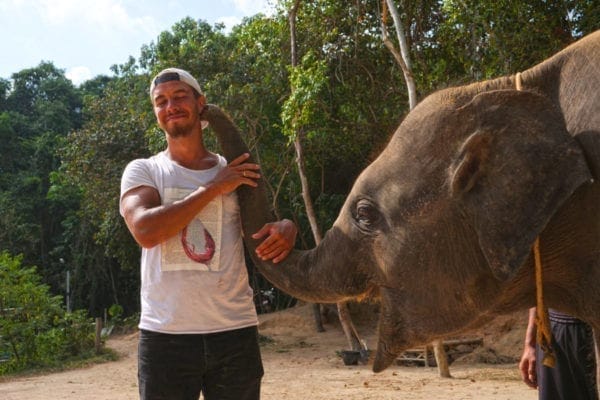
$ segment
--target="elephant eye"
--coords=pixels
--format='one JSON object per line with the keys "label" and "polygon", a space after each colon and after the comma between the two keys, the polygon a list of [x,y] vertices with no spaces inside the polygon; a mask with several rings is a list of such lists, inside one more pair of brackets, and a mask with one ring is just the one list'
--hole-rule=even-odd
{"label": "elephant eye", "polygon": [[356,222],[361,230],[373,231],[377,226],[380,219],[380,214],[376,207],[373,206],[369,201],[365,200],[360,200],[356,205],[355,213],[354,217]]}

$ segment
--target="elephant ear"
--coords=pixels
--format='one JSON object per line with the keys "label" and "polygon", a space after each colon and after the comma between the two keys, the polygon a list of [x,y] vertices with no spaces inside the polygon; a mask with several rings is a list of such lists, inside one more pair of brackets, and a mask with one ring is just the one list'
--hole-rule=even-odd
{"label": "elephant ear", "polygon": [[547,99],[534,93],[509,90],[483,92],[474,97],[472,101],[459,109],[459,117],[468,127],[468,136],[463,143],[450,168],[450,186],[452,194],[477,233],[481,248],[496,278],[500,280],[510,279],[525,261],[531,250],[532,244],[558,210],[579,186],[592,178],[580,147],[567,131],[561,111]]}

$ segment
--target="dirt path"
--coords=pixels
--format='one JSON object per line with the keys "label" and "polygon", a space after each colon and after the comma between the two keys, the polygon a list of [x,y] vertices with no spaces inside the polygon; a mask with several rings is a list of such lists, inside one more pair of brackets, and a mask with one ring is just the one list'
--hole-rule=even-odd
{"label": "dirt path", "polygon": [[[336,352],[345,347],[345,340],[340,328],[335,324],[326,326],[327,333],[315,333],[308,310],[300,308],[292,312],[276,313],[261,317],[260,332],[273,340],[263,346],[263,360],[265,368],[265,376],[263,380],[262,398],[266,400],[298,400],[311,399],[315,400],[414,399],[425,399],[532,400],[537,399],[537,392],[526,387],[520,380],[515,364],[488,365],[462,362],[451,364],[452,379],[438,378],[436,368],[393,366],[380,374],[373,374],[369,365],[345,366]],[[0,400],[57,400],[61,399],[78,400],[137,400],[136,357],[137,334],[109,339],[108,346],[118,351],[123,356],[119,361],[97,365],[88,368],[41,376],[20,378],[0,383]],[[374,336],[369,331],[365,336],[368,343],[374,343]]]}

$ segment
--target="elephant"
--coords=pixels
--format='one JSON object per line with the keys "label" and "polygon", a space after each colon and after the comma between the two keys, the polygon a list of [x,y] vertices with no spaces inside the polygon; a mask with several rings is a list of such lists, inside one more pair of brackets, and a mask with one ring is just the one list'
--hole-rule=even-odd
{"label": "elephant", "polygon": [[[443,89],[429,95],[406,115],[380,155],[359,174],[334,223],[318,246],[309,250],[295,250],[279,265],[253,258],[258,269],[270,282],[293,296],[309,302],[330,303],[350,300],[376,292],[381,303],[377,347],[372,368],[376,372],[386,369],[405,349],[480,326],[495,316],[535,306],[536,293],[533,245],[538,237],[546,305],[581,318],[593,327],[597,344],[600,330],[600,127],[600,30],[583,38],[539,64],[519,74]],[[252,256],[257,243],[250,235],[274,217],[262,182],[257,188],[241,187],[238,192],[245,241]],[[224,156],[230,160],[248,150],[230,117],[212,104],[203,112],[216,134]]]}

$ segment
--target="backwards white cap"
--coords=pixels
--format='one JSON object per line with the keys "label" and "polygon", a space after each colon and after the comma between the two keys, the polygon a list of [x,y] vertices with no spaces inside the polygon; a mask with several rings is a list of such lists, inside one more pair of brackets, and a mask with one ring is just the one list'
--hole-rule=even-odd
{"label": "backwards white cap", "polygon": [[187,84],[194,89],[202,96],[203,93],[197,80],[188,72],[184,70],[177,68],[167,68],[158,73],[151,81],[150,90],[150,95],[152,95],[153,90],[158,84],[170,81],[181,81]]}

